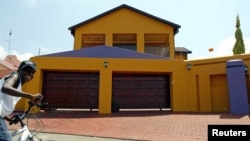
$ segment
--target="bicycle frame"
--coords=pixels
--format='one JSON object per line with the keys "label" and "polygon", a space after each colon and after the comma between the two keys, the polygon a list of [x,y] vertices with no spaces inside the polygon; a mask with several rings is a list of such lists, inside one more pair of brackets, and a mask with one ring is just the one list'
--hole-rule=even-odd
{"label": "bicycle frame", "polygon": [[[35,137],[37,136],[32,135],[28,127],[23,121],[24,118],[29,114],[32,107],[35,106],[40,107],[44,105],[40,103],[41,104],[34,104],[30,102],[29,101],[29,105],[28,110],[20,114],[16,114],[11,118],[11,122],[10,120],[9,123],[10,125],[20,123],[21,127],[20,129],[17,129],[13,131],[10,131],[10,133],[12,137],[12,138],[18,136],[16,135],[20,135],[17,140],[18,141],[42,141],[40,138],[39,140]],[[43,103],[46,105],[47,105],[47,103]]]}
{"label": "bicycle frame", "polygon": [[33,136],[30,132],[27,126],[25,125],[20,129],[16,129],[18,130],[12,131],[10,133],[12,137],[14,137],[20,134],[22,134],[18,137],[17,141],[29,141],[27,140],[32,141],[40,141],[34,138],[33,137]]}

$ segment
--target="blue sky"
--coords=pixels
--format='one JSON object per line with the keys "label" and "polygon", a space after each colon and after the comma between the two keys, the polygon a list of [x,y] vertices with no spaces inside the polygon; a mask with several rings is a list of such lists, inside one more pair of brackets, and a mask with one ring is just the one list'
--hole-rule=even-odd
{"label": "blue sky", "polygon": [[[246,53],[250,53],[250,9],[249,11],[250,0],[90,0],[5,0],[0,0],[0,17],[1,21],[0,28],[0,59],[4,59],[6,55],[11,54],[17,55],[19,60],[25,60],[40,53],[41,55],[64,51],[68,51],[73,49],[73,37],[68,29],[72,26],[109,10],[122,4],[126,4],[158,17],[175,23],[181,26],[179,33],[175,35],[175,43],[176,47],[185,47],[193,52],[189,55],[189,59],[199,59],[232,55],[232,51],[235,40],[234,34],[236,30],[235,26],[237,13],[239,15],[246,51]],[[208,51],[209,48],[214,48],[213,52]],[[8,35],[11,30],[11,36]]]}

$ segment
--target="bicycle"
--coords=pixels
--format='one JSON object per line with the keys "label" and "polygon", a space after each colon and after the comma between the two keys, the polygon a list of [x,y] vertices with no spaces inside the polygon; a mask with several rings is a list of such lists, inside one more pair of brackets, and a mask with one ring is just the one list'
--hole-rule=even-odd
{"label": "bicycle", "polygon": [[18,114],[18,113],[13,115],[10,119],[9,124],[10,125],[20,123],[21,126],[22,127],[13,131],[10,131],[12,138],[16,137],[18,135],[20,136],[17,139],[17,141],[42,141],[42,139],[39,139],[36,135],[39,133],[35,134],[32,134],[32,133],[28,127],[24,122],[23,120],[29,115],[30,115],[31,111],[32,111],[33,107],[37,107],[40,108],[48,104],[46,103],[40,103],[34,104],[36,103],[28,102],[29,106],[27,110],[23,112]]}

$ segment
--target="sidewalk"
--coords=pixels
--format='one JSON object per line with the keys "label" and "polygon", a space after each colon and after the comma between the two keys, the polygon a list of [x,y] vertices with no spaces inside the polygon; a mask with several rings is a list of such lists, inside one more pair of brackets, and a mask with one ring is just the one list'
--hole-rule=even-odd
{"label": "sidewalk", "polygon": [[[157,110],[153,111],[122,111],[110,114],[100,114],[96,111],[84,111],[78,110],[74,111],[68,110],[54,110],[56,111],[45,112],[41,112],[37,115],[43,124],[38,126],[34,118],[28,121],[28,125],[31,129],[35,127],[38,129],[40,128],[43,133],[38,135],[50,141],[77,141],[78,139],[82,141],[86,140],[107,141],[105,140],[116,141],[128,140],[139,141],[207,141],[207,128],[209,124],[239,124],[250,125],[250,115],[232,115],[229,113],[174,113],[170,111],[161,111]],[[11,130],[17,128],[16,126],[10,126]],[[52,134],[44,134],[46,133],[54,133]]]}
{"label": "sidewalk", "polygon": [[[86,136],[74,135],[61,134],[51,133],[38,133],[40,134],[36,135],[36,139],[42,139],[42,141],[130,141],[132,140],[117,139],[109,138],[93,137]],[[18,137],[18,136],[13,138],[16,140]]]}

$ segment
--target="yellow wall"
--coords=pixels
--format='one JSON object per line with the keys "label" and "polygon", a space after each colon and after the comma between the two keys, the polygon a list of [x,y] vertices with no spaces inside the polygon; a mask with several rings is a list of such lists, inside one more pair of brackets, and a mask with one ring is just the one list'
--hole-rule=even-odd
{"label": "yellow wall", "polygon": [[185,60],[189,59],[187,57],[187,54],[185,53],[175,53],[175,59]]}
{"label": "yellow wall", "polygon": [[[111,113],[112,85],[112,72],[128,72],[143,73],[147,72],[152,73],[170,73],[170,86],[171,92],[170,97],[171,109],[175,112],[228,112],[230,111],[228,91],[226,79],[226,62],[235,59],[242,59],[246,65],[250,66],[250,54],[245,55],[241,55],[225,57],[200,60],[190,60],[186,61],[176,60],[160,60],[136,59],[98,58],[74,58],[52,57],[34,57],[30,59],[38,64],[38,70],[33,80],[26,85],[25,84],[24,90],[34,93],[41,92],[42,90],[42,85],[43,71],[50,70],[64,71],[87,72],[93,71],[96,72],[100,72],[99,104],[99,113]],[[107,68],[103,68],[103,62],[108,60],[109,64]],[[192,64],[192,68],[189,70],[185,67],[188,63]],[[246,78],[249,82],[249,77]]]}
{"label": "yellow wall", "polygon": [[[31,59],[38,64],[38,68],[41,68],[37,72],[35,76],[36,79],[32,80],[29,84],[30,92],[41,92],[42,88],[42,79],[43,71],[50,70],[63,71],[86,72],[93,71],[100,72],[100,77],[99,100],[99,113],[111,113],[112,85],[112,72],[148,72],[163,73],[167,73],[176,72],[172,75],[177,79],[182,79],[182,76],[177,73],[181,73],[180,69],[186,70],[183,66],[184,63],[181,61],[158,60],[138,59],[127,59],[107,58],[103,59],[97,58],[78,58],[46,57],[35,57]],[[173,83],[172,89],[176,89],[173,94],[171,100],[174,100],[175,93],[179,93],[180,89],[178,89],[182,84],[183,85],[181,81]],[[108,60],[109,64],[107,68],[103,67],[103,62]]]}
{"label": "yellow wall", "polygon": [[[215,58],[200,60],[193,60],[185,61],[185,63],[188,63],[192,64],[192,67],[189,74],[188,75],[188,82],[190,83],[187,83],[189,88],[188,92],[190,96],[190,100],[189,103],[190,107],[189,111],[212,112],[222,112],[226,111],[226,112],[230,111],[230,107],[228,89],[226,71],[226,62],[230,60],[238,59],[242,59],[246,65],[250,66],[250,54],[247,54],[243,55],[238,55],[225,57]],[[178,111],[182,111],[182,109],[178,109]],[[250,97],[250,96],[248,92],[248,97]],[[249,81],[249,78],[245,78],[248,79]]]}
{"label": "yellow wall", "polygon": [[105,45],[110,46],[114,45],[113,44],[113,34],[118,33],[136,33],[137,35],[137,51],[142,52],[144,52],[144,34],[149,33],[156,33],[169,34],[170,53],[170,57],[174,58],[174,31],[173,27],[152,19],[150,18],[131,11],[127,9],[123,8],[115,12],[84,25],[75,29],[75,31],[74,50],[79,49],[81,49],[81,39],[82,34],[105,34]]}

